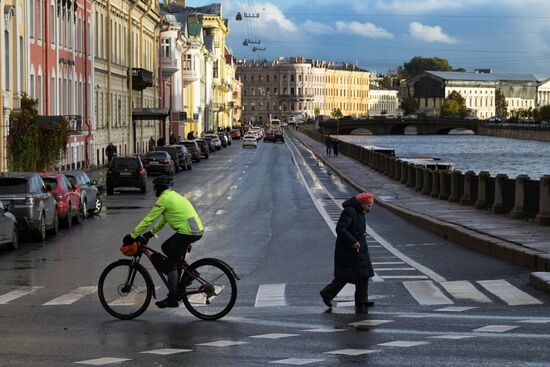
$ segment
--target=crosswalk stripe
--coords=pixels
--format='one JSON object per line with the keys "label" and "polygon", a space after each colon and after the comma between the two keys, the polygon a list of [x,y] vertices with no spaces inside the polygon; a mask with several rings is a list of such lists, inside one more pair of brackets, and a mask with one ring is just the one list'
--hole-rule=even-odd
{"label": "crosswalk stripe", "polygon": [[263,284],[259,286],[257,294],[256,293],[255,307],[263,307],[282,306],[286,306],[285,292],[286,284]]}
{"label": "crosswalk stripe", "polygon": [[43,304],[44,305],[69,305],[97,291],[97,286],[85,286],[83,287],[79,287],[69,293],[56,298]]}
{"label": "crosswalk stripe", "polygon": [[417,301],[420,305],[432,305],[453,304],[453,301],[446,297],[432,281],[408,281],[403,283],[405,287],[409,292]]}
{"label": "crosswalk stripe", "polygon": [[355,285],[348,283],[342,289],[337,295],[334,300],[337,302],[340,301],[345,301],[354,300],[355,289]]}
{"label": "crosswalk stripe", "polygon": [[504,301],[509,305],[513,306],[522,305],[529,305],[542,304],[542,302],[517,288],[503,279],[495,280],[478,281],[479,284],[485,288],[485,289]]}
{"label": "crosswalk stripe", "polygon": [[30,294],[33,293],[38,290],[44,288],[44,286],[24,286],[26,287],[21,287],[17,289],[0,296],[0,304],[6,304],[16,299]]}
{"label": "crosswalk stripe", "polygon": [[439,283],[445,288],[445,290],[449,293],[455,298],[461,300],[466,300],[478,302],[483,303],[491,303],[492,301],[486,296],[474,287],[474,285],[467,281],[448,281]]}
{"label": "crosswalk stripe", "polygon": [[372,262],[372,265],[400,265],[404,264],[404,262],[396,261],[394,262]]}
{"label": "crosswalk stripe", "polygon": [[386,279],[429,279],[429,277],[424,275],[383,275],[385,276],[381,276],[381,278]]}
{"label": "crosswalk stripe", "polygon": [[[111,306],[134,306],[132,305],[143,303],[143,299],[147,296],[146,287],[139,287],[134,291],[132,293],[125,296],[118,298],[108,304]],[[160,286],[155,286],[155,290],[158,291],[160,288]]]}
{"label": "crosswalk stripe", "polygon": [[375,271],[406,271],[417,270],[414,268],[409,267],[407,268],[374,268]]}

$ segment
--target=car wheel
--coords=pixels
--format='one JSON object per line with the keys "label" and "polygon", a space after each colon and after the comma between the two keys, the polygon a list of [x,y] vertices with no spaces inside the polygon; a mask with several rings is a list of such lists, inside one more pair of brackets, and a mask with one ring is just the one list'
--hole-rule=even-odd
{"label": "car wheel", "polygon": [[111,196],[114,195],[114,189],[111,187],[107,187],[107,195]]}
{"label": "car wheel", "polygon": [[141,193],[144,194],[147,192],[146,186],[142,186],[140,189]]}
{"label": "car wheel", "polygon": [[46,225],[44,217],[44,213],[42,213],[38,222],[39,224],[35,234],[35,239],[38,241],[44,241],[46,238]]}
{"label": "car wheel", "polygon": [[84,211],[86,207],[86,205],[84,202],[80,207],[78,211],[76,216],[75,217],[75,221],[77,224],[81,224],[83,222],[84,218]]}
{"label": "car wheel", "polygon": [[66,216],[62,219],[64,227],[69,228],[71,228],[73,223],[73,219],[70,212],[68,212]]}
{"label": "car wheel", "polygon": [[57,211],[54,215],[54,218],[52,228],[50,228],[49,232],[54,235],[57,235],[59,231],[59,219],[57,213]]}
{"label": "car wheel", "polygon": [[188,170],[192,170],[192,161],[188,166]]}
{"label": "car wheel", "polygon": [[205,155],[205,159],[209,159],[209,155],[207,155],[209,154]]}
{"label": "car wheel", "polygon": [[8,245],[9,248],[13,250],[17,249],[19,245],[19,231],[16,225],[14,225],[12,236],[12,240]]}
{"label": "car wheel", "polygon": [[96,197],[95,208],[90,212],[93,214],[99,214],[101,212],[102,208],[102,200],[98,197]]}

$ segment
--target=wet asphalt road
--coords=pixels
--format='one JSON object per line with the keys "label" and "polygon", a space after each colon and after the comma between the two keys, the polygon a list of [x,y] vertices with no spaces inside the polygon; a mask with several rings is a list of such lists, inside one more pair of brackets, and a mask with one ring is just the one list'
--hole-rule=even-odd
{"label": "wet asphalt road", "polygon": [[[122,237],[132,229],[154,203],[153,194],[126,193],[104,198],[105,211],[43,243],[24,242],[16,252],[0,247],[0,366],[67,366],[71,365],[188,366],[338,365],[401,366],[550,366],[550,297],[527,285],[528,270],[463,248],[417,228],[377,206],[367,215],[370,253],[378,273],[370,287],[370,297],[377,303],[368,315],[354,315],[351,289],[344,289],[330,313],[321,302],[318,292],[331,278],[334,237],[333,228],[340,211],[340,203],[354,194],[353,190],[329,171],[298,143],[287,139],[287,144],[259,144],[258,149],[242,149],[238,142],[176,176],[176,190],[186,195],[195,205],[207,228],[203,239],[195,245],[190,260],[206,257],[216,257],[230,263],[240,276],[238,302],[228,317],[216,322],[199,321],[182,307],[174,310],[159,310],[153,305],[137,320],[121,322],[104,312],[94,292],[68,305],[46,304],[78,288],[95,286],[104,267],[122,256],[118,250]],[[9,300],[7,295],[35,286],[28,294]],[[166,227],[154,247],[171,234]]]}

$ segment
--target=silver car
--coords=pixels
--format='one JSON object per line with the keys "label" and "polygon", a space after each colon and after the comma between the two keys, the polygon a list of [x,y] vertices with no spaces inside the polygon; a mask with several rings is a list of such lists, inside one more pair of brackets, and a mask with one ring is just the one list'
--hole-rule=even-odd
{"label": "silver car", "polygon": [[19,242],[19,234],[16,217],[6,209],[0,200],[0,244],[7,244],[8,247],[12,249],[17,249]]}

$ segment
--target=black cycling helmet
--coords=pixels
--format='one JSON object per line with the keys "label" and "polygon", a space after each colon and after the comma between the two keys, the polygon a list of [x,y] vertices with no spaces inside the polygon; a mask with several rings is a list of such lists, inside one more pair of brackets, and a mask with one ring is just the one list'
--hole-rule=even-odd
{"label": "black cycling helmet", "polygon": [[173,177],[167,176],[168,175],[164,175],[157,177],[152,181],[153,185],[157,186],[172,187],[173,185]]}

